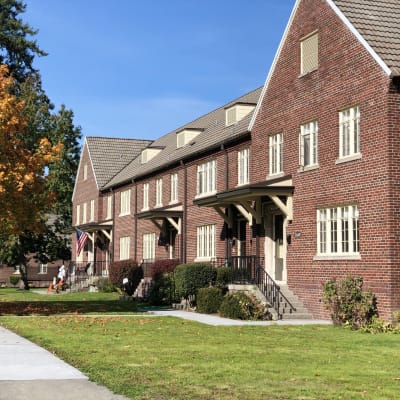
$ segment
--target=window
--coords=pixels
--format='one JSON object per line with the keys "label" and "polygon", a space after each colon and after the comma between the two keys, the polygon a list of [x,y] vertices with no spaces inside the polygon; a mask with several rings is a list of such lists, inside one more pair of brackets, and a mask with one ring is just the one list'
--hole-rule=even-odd
{"label": "window", "polygon": [[149,207],[149,183],[144,183],[143,186],[143,210],[147,210]]}
{"label": "window", "polygon": [[301,40],[301,75],[306,74],[318,68],[318,33],[314,33],[310,35]]}
{"label": "window", "polygon": [[107,197],[107,206],[106,215],[106,219],[111,219],[112,217],[112,196],[110,195],[108,196]]}
{"label": "window", "polygon": [[76,208],[76,225],[79,225],[80,221],[80,205],[77,205]]}
{"label": "window", "polygon": [[48,270],[48,264],[40,263],[39,268],[39,274],[47,274]]}
{"label": "window", "polygon": [[339,207],[326,209],[321,209],[317,211],[318,250],[319,255],[359,255],[359,215],[357,206],[343,206]]}
{"label": "window", "polygon": [[154,260],[155,258],[155,234],[153,233],[148,233],[143,235],[143,259],[146,260]]}
{"label": "window", "polygon": [[82,222],[84,225],[87,221],[87,204],[86,201],[83,205],[83,209]]}
{"label": "window", "polygon": [[156,206],[162,206],[162,182],[163,184],[162,178],[156,180]]}
{"label": "window", "polygon": [[359,108],[360,107],[356,106],[342,111],[339,114],[339,132],[340,138],[339,142],[340,152],[339,157],[343,158],[359,154],[360,152],[360,117]]}
{"label": "window", "polygon": [[125,260],[129,259],[130,255],[130,237],[128,236],[126,237],[121,237],[120,240],[120,260]]}
{"label": "window", "polygon": [[314,166],[318,164],[318,121],[314,121],[308,123],[301,126],[300,141],[300,165],[304,167]]}
{"label": "window", "polygon": [[186,145],[194,140],[203,130],[204,129],[193,129],[187,128],[179,132],[177,132],[177,148],[180,148]]}
{"label": "window", "polygon": [[283,134],[279,133],[269,137],[269,156],[270,160],[269,161],[269,165],[270,175],[278,174],[283,172]]}
{"label": "window", "polygon": [[130,214],[130,195],[131,191],[130,190],[126,190],[121,192],[121,207],[120,214],[121,216]]}
{"label": "window", "polygon": [[238,184],[241,185],[248,184],[249,182],[249,149],[247,148],[239,151],[238,152]]}
{"label": "window", "polygon": [[215,257],[216,251],[216,225],[206,225],[197,227],[197,258],[200,259],[205,258],[209,259]]}
{"label": "window", "polygon": [[198,195],[214,193],[216,190],[216,161],[210,161],[205,163],[198,166],[197,177],[198,177],[197,184],[197,191]]}
{"label": "window", "polygon": [[95,211],[95,202],[96,201],[92,200],[90,202],[90,221],[93,222],[95,218],[94,219]]}
{"label": "window", "polygon": [[87,164],[84,164],[83,176],[83,180],[87,180],[87,176],[88,168]]}
{"label": "window", "polygon": [[173,203],[174,203],[178,201],[178,174],[176,173],[172,174],[171,173],[170,179],[171,177],[171,195],[170,202]]}

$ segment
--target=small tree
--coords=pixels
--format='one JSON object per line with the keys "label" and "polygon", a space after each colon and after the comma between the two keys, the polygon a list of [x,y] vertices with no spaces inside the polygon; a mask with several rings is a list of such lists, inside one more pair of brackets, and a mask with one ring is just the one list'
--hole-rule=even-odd
{"label": "small tree", "polygon": [[[118,261],[111,264],[109,270],[109,275],[110,281],[114,286],[126,291],[129,296],[133,295],[133,294],[140,282],[143,277],[143,269],[136,262],[129,260],[124,261]],[[128,280],[128,285],[123,285],[123,281],[126,277]]]}

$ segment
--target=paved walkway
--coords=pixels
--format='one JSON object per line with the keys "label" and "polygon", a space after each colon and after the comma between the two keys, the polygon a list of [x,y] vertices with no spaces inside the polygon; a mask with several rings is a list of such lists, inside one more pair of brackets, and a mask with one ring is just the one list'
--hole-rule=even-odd
{"label": "paved walkway", "polygon": [[[89,381],[87,377],[78,370],[56,357],[51,353],[2,327],[0,327],[0,400],[126,400],[126,397],[114,394],[106,388]],[[329,324],[329,321],[305,320],[270,321],[242,321],[232,320],[216,316],[170,309],[172,310],[153,310],[143,314],[136,315],[130,314],[129,317],[158,316],[156,317],[169,316],[187,319],[214,326],[261,325],[293,325],[316,324]]]}

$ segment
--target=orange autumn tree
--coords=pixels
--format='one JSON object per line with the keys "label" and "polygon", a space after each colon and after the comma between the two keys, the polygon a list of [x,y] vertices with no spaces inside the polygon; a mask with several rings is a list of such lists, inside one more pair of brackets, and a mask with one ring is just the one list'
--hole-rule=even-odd
{"label": "orange autumn tree", "polygon": [[47,138],[41,138],[34,148],[28,148],[26,142],[28,138],[24,134],[27,121],[24,115],[24,103],[17,98],[12,92],[14,82],[6,65],[0,65],[0,223],[2,235],[21,235],[24,231],[40,232],[43,227],[43,215],[52,198],[52,194],[45,190],[46,176],[46,167],[59,156],[62,147],[61,143],[53,146]]}

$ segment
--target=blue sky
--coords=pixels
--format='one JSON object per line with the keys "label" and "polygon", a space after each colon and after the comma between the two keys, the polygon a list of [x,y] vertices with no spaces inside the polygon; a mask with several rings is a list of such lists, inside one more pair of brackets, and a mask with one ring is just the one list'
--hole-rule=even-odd
{"label": "blue sky", "polygon": [[83,136],[98,136],[154,139],[264,84],[267,75],[294,4],[296,0],[250,0],[246,2],[235,0],[130,0],[25,0],[27,10],[22,19],[40,32],[36,36],[38,43],[49,55],[36,60],[34,65],[42,73],[43,87],[57,108],[63,103],[75,112],[75,125],[81,125]]}

